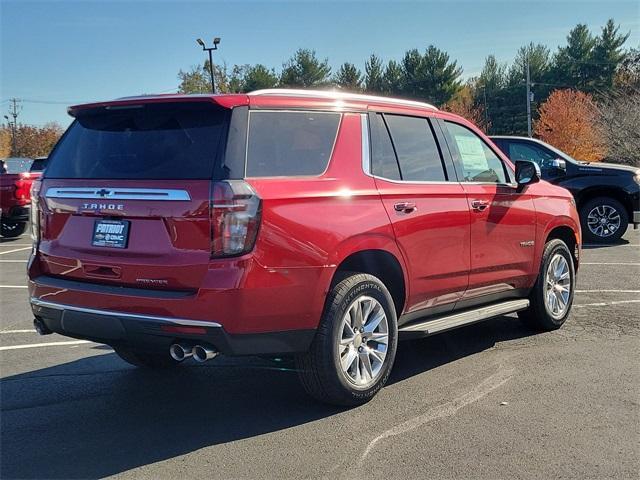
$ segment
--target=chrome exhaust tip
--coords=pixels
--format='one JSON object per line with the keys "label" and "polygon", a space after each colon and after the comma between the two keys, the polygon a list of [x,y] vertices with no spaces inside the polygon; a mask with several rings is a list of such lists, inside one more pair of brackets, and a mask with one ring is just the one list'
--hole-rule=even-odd
{"label": "chrome exhaust tip", "polygon": [[41,319],[37,318],[34,318],[33,323],[34,328],[38,334],[39,335],[48,335],[53,333],[44,323]]}
{"label": "chrome exhaust tip", "polygon": [[192,353],[195,360],[202,363],[213,358],[217,356],[219,352],[208,346],[197,345],[193,347]]}
{"label": "chrome exhaust tip", "polygon": [[182,361],[192,356],[192,347],[189,345],[177,343],[171,345],[169,350],[172,358],[177,361]]}

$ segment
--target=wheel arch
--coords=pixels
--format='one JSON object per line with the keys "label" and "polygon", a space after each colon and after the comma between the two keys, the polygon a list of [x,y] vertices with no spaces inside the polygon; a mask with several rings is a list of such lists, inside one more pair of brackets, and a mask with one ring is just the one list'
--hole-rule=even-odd
{"label": "wheel arch", "polygon": [[545,245],[552,239],[558,239],[563,241],[568,247],[571,253],[576,271],[578,270],[580,256],[579,239],[576,235],[576,233],[569,225],[559,225],[554,227],[546,234]]}
{"label": "wheel arch", "polygon": [[620,202],[624,207],[629,219],[633,218],[633,207],[632,202],[628,195],[620,188],[612,186],[594,186],[581,191],[576,200],[578,210],[581,211],[584,205],[589,201],[595,198],[602,197],[607,197],[612,198]]}
{"label": "wheel arch", "polygon": [[393,299],[397,315],[400,316],[404,309],[408,287],[407,285],[406,272],[396,255],[387,250],[378,248],[372,248],[355,251],[344,257],[335,270],[331,282],[331,288],[343,278],[347,272],[367,273],[376,277],[387,287]]}

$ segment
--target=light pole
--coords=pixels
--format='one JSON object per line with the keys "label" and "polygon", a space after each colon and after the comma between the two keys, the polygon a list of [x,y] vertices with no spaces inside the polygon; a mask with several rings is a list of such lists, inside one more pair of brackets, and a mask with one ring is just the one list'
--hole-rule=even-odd
{"label": "light pole", "polygon": [[217,49],[218,44],[219,44],[221,39],[218,37],[213,38],[213,47],[206,47],[206,46],[202,39],[199,38],[195,41],[202,47],[203,51],[207,51],[209,55],[209,59],[210,63],[209,65],[211,85],[212,93],[216,94],[215,93],[215,88],[213,66],[212,55],[212,51]]}

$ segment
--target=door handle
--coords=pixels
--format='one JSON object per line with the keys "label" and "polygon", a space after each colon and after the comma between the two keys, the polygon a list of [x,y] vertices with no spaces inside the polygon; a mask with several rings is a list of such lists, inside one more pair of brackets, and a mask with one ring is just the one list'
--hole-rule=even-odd
{"label": "door handle", "polygon": [[473,209],[480,212],[485,210],[489,205],[490,204],[486,201],[482,200],[473,200],[471,203],[472,210]]}
{"label": "door handle", "polygon": [[401,202],[394,204],[394,209],[399,212],[406,213],[411,213],[416,210],[417,210],[416,204],[412,202]]}

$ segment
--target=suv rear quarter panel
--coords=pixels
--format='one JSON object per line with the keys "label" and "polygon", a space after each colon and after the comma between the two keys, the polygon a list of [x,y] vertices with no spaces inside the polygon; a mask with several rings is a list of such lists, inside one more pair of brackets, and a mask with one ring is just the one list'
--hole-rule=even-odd
{"label": "suv rear quarter panel", "polygon": [[330,163],[325,173],[317,177],[271,178],[251,178],[247,180],[263,200],[263,215],[261,229],[253,256],[258,267],[247,280],[247,286],[255,285],[256,289],[251,296],[257,307],[277,303],[277,308],[263,308],[263,312],[274,312],[267,317],[258,318],[258,313],[246,316],[248,328],[254,330],[266,326],[277,325],[279,329],[316,328],[323,310],[325,298],[338,265],[353,252],[371,249],[386,250],[395,256],[403,266],[402,258],[396,244],[391,226],[373,179],[363,174],[361,160],[362,143],[360,114],[346,112],[343,117]]}

